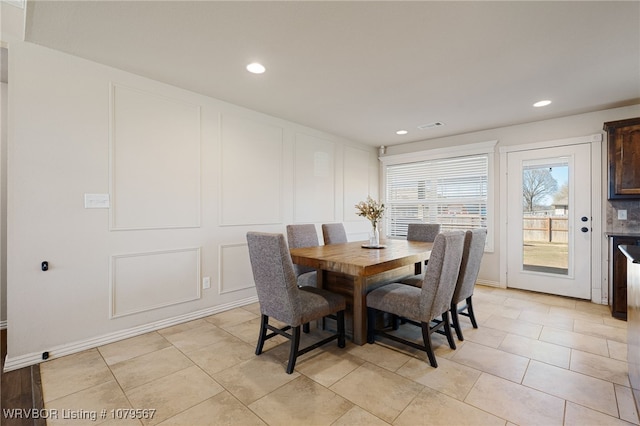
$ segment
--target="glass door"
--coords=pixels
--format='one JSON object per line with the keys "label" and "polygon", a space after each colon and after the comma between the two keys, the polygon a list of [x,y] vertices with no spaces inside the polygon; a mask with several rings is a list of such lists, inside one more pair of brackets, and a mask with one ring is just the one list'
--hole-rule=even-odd
{"label": "glass door", "polygon": [[591,202],[590,145],[583,144],[508,153],[508,225],[507,286],[511,287],[567,296],[590,299],[591,233]]}
{"label": "glass door", "polygon": [[568,157],[560,157],[541,160],[523,160],[522,181],[523,200],[522,219],[522,248],[523,256],[522,269],[528,271],[534,271],[553,274],[568,275],[569,267],[568,244],[568,216],[569,212]]}

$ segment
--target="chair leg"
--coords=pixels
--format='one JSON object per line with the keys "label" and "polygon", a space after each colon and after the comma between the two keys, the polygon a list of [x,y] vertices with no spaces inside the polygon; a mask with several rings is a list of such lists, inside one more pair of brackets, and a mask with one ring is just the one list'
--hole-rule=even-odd
{"label": "chair leg", "polygon": [[337,317],[338,339],[338,347],[340,348],[344,348],[345,346],[345,329],[344,310],[340,310],[342,311],[337,312]]}
{"label": "chair leg", "polygon": [[268,316],[263,314],[262,316],[261,314],[261,320],[260,333],[257,345],[255,352],[256,355],[260,355],[262,353],[264,344],[266,339],[267,329],[268,322],[269,318]]}
{"label": "chair leg", "polygon": [[372,344],[375,342],[375,329],[376,315],[377,311],[373,308],[367,308],[367,343]]}
{"label": "chair leg", "polygon": [[310,327],[309,323],[305,323],[304,325],[303,323],[303,331],[306,335],[307,334],[310,332]]}
{"label": "chair leg", "polygon": [[467,310],[469,314],[469,317],[471,321],[473,328],[478,328],[474,313],[472,301],[472,296],[469,296],[466,300],[467,306]]}
{"label": "chair leg", "polygon": [[425,350],[427,354],[431,367],[437,368],[438,367],[435,355],[432,347],[430,335],[431,335],[431,331],[429,323],[422,322],[421,325],[422,333],[424,344]]}
{"label": "chair leg", "polygon": [[286,371],[287,374],[291,374],[294,370],[298,354],[299,349],[300,337],[300,326],[292,327],[291,345],[289,359]]}
{"label": "chair leg", "polygon": [[392,329],[394,330],[398,330],[401,323],[401,318],[394,314],[392,314],[391,317]]}
{"label": "chair leg", "polygon": [[456,349],[455,341],[454,340],[451,331],[449,316],[448,310],[447,312],[446,310],[442,315],[442,319],[444,327],[444,331],[451,349]]}
{"label": "chair leg", "polygon": [[457,304],[453,302],[451,304],[450,310],[453,324],[458,340],[463,341],[464,339],[461,329],[461,328],[458,315]]}

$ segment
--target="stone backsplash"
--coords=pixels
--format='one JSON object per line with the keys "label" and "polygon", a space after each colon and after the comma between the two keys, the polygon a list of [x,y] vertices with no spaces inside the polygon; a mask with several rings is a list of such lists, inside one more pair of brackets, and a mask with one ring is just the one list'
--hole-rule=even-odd
{"label": "stone backsplash", "polygon": [[[640,200],[608,200],[606,210],[606,231],[616,233],[640,233]],[[618,220],[618,210],[627,210],[627,220]]]}

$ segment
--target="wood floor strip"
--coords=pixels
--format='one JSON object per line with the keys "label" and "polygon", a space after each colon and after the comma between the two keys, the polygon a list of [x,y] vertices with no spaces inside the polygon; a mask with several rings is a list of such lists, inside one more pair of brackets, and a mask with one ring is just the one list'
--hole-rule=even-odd
{"label": "wood floor strip", "polygon": [[[2,374],[0,388],[1,386],[1,404],[2,410],[0,423],[4,426],[46,426],[46,420],[32,415],[34,413],[43,413],[44,405],[41,378],[39,365],[34,365]],[[6,348],[7,342],[6,338],[7,330],[1,330],[1,343],[0,350],[2,371],[4,371],[4,362],[6,355]],[[22,412],[19,416],[29,418],[18,418],[17,410]]]}

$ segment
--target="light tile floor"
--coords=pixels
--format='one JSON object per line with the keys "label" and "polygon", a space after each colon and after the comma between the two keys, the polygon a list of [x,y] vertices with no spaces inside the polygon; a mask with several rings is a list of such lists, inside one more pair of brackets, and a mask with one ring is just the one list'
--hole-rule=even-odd
{"label": "light tile floor", "polygon": [[[89,424],[234,425],[516,425],[618,425],[639,424],[628,379],[626,357],[626,322],[612,319],[606,307],[572,299],[520,291],[477,286],[473,301],[480,327],[474,330],[463,317],[465,341],[451,351],[442,335],[434,335],[439,368],[430,367],[424,353],[384,340],[358,347],[350,342],[342,350],[333,343],[300,357],[293,375],[284,372],[289,346],[284,337],[270,340],[261,356],[254,355],[259,323],[259,307],[255,304],[43,363],[40,368],[46,409],[58,409],[59,419],[49,419],[49,424],[80,424],[78,420],[62,418],[62,412],[98,412],[98,419]],[[155,409],[153,418],[120,420],[128,412],[112,409]],[[419,339],[418,329],[406,324],[399,332]],[[315,329],[303,341],[324,333]]]}

